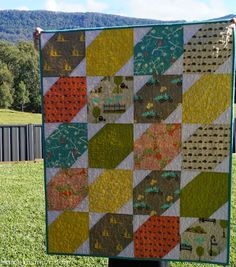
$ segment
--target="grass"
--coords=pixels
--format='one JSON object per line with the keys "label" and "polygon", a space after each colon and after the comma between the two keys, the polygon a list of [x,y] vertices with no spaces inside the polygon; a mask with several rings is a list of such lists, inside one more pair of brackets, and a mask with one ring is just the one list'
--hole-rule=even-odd
{"label": "grass", "polygon": [[[0,165],[0,204],[0,266],[34,266],[48,266],[52,267],[56,266],[99,267],[107,266],[107,259],[87,257],[46,255],[45,250],[45,236],[44,203],[43,163],[16,163],[14,164],[8,164]],[[233,188],[231,232],[231,267],[236,266],[236,157],[233,162]],[[206,264],[172,263],[171,267],[211,267],[214,265]]]}
{"label": "grass", "polygon": [[22,112],[13,110],[5,109],[0,109],[0,124],[41,124],[42,122],[42,115],[37,113]]}

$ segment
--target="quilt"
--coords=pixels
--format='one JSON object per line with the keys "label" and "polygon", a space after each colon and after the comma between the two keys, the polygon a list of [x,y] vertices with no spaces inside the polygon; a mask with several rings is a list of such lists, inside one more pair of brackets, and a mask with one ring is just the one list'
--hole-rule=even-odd
{"label": "quilt", "polygon": [[229,262],[231,171],[232,113],[234,75],[234,29],[229,21],[213,21],[196,23],[149,25],[129,27],[84,29],[58,31],[43,31],[40,37],[42,101],[43,107],[43,144],[45,173],[47,248],[48,254],[59,254],[161,260],[208,262],[225,264]]}

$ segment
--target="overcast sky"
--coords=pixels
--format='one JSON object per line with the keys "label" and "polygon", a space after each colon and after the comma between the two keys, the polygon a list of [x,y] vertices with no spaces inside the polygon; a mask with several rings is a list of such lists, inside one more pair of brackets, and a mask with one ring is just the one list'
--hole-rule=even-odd
{"label": "overcast sky", "polygon": [[220,17],[229,14],[236,14],[236,0],[37,0],[0,0],[0,9],[9,9],[32,10],[49,10],[54,11],[77,12],[98,12],[128,16],[133,17],[167,20],[185,19],[189,21],[194,20],[199,20]]}

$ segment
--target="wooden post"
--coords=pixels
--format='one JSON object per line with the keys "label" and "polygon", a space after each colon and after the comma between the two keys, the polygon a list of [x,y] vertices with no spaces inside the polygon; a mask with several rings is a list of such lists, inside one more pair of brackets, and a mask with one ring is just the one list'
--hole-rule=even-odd
{"label": "wooden post", "polygon": [[36,27],[35,31],[33,33],[34,46],[36,50],[39,50],[39,38],[42,31],[43,30],[39,27]]}

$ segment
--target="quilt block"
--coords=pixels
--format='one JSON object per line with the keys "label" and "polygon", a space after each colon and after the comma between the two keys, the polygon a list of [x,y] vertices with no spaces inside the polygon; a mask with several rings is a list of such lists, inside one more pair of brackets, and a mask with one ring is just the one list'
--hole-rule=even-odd
{"label": "quilt block", "polygon": [[227,20],[197,23],[174,24],[111,28],[84,29],[60,31],[43,31],[40,38],[42,95],[44,126],[43,142],[45,167],[47,245],[47,252],[51,254],[65,254],[158,260],[174,260],[226,264],[229,259],[229,244],[231,177],[232,114],[234,71],[234,29]]}

